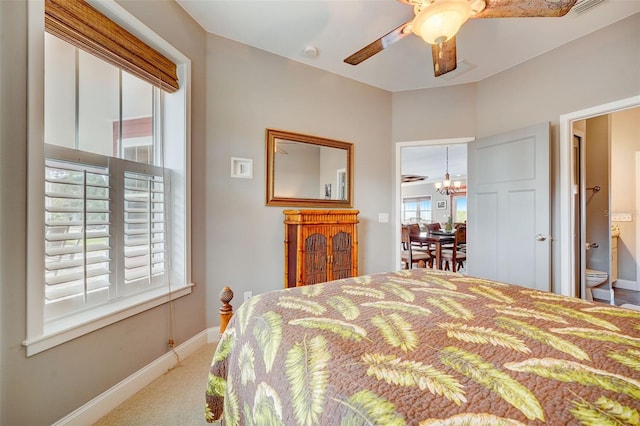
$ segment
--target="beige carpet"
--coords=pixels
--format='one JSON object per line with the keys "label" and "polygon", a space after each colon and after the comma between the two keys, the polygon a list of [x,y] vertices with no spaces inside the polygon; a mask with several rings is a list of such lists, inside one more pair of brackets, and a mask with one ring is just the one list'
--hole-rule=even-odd
{"label": "beige carpet", "polygon": [[208,371],[217,344],[208,344],[198,350],[182,361],[180,365],[154,381],[98,421],[93,425],[100,426],[124,425],[131,426],[154,425],[180,426],[209,425],[204,419],[205,405],[205,394]]}

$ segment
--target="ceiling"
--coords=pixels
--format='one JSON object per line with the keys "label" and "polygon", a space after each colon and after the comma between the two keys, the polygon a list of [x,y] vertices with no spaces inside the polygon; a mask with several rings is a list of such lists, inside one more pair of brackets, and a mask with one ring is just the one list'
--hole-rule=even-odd
{"label": "ceiling", "polygon": [[[477,82],[640,11],[640,0],[585,0],[598,5],[579,15],[573,11],[561,18],[509,18],[471,19],[464,24],[457,36],[458,64],[464,61],[474,68],[462,73],[458,70],[435,79],[433,72],[430,46],[414,35],[410,35],[356,66],[345,64],[342,60],[415,16],[410,6],[395,0],[177,0],[179,4],[208,32],[392,92]],[[311,47],[317,49],[317,56],[305,56],[305,49]]]}
{"label": "ceiling", "polygon": [[[411,6],[393,0],[176,0],[179,4],[208,32],[392,92],[429,88],[476,82],[491,76],[640,11],[640,0],[579,0],[577,6],[587,2],[595,6],[580,14],[573,11],[561,18],[501,18],[468,20],[457,35],[458,63],[465,61],[474,67],[462,74],[457,70],[437,78],[433,76],[431,48],[418,37],[411,34],[356,66],[345,64],[343,59],[414,17]],[[402,148],[402,174],[428,175],[426,182],[442,181],[445,171],[445,150],[443,146],[422,146]],[[467,162],[466,144],[450,145],[449,170],[452,178],[466,178]],[[305,56],[305,49],[311,47],[317,49],[317,56]]]}
{"label": "ceiling", "polygon": [[459,143],[460,144],[442,145],[435,145],[404,147],[401,150],[401,175],[413,175],[426,176],[422,183],[427,183],[443,181],[447,167],[447,154],[446,149],[448,146],[448,168],[451,180],[466,180],[467,172],[467,144]]}

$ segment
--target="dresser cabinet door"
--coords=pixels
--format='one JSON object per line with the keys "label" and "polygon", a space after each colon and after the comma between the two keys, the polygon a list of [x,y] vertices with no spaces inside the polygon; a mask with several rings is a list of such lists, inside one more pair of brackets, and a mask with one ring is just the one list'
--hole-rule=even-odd
{"label": "dresser cabinet door", "polygon": [[332,244],[330,257],[331,273],[331,280],[346,278],[352,277],[353,261],[352,257],[353,251],[352,234],[348,232],[342,231],[334,235],[332,239]]}
{"label": "dresser cabinet door", "polygon": [[325,282],[329,280],[327,267],[328,259],[328,250],[327,237],[322,234],[316,233],[308,236],[305,240],[304,261],[304,265],[302,269],[302,281],[305,285]]}

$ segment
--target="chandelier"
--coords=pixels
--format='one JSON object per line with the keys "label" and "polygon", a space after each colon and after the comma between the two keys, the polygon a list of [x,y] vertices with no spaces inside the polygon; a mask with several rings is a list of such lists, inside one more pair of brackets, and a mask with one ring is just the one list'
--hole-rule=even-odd
{"label": "chandelier", "polygon": [[446,171],[445,178],[443,182],[436,182],[435,187],[436,191],[443,195],[449,195],[453,194],[462,190],[462,182],[458,181],[451,182],[448,167],[448,145],[446,148]]}

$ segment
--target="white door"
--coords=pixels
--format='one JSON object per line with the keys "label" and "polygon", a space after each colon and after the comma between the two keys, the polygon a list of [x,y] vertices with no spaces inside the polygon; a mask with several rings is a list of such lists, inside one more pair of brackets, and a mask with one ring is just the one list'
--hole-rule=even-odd
{"label": "white door", "polygon": [[468,145],[468,251],[467,270],[469,275],[516,284],[545,291],[550,291],[550,194],[549,123],[544,123],[508,133],[479,139]]}

